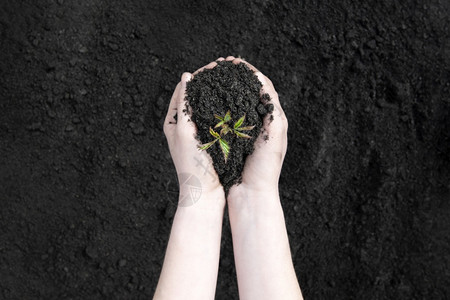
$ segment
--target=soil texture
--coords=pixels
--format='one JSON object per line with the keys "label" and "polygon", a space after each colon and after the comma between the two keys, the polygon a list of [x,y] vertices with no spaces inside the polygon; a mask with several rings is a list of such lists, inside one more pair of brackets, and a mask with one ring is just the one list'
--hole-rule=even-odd
{"label": "soil texture", "polygon": [[[0,299],[151,299],[159,277],[177,201],[177,179],[162,127],[171,96],[184,71],[191,72],[224,55],[242,56],[273,81],[289,123],[288,147],[279,186],[296,271],[305,299],[450,299],[450,2],[442,0],[292,1],[253,0],[207,1],[185,0],[84,0],[14,0],[0,3]],[[216,299],[238,299],[230,226],[225,216]]]}
{"label": "soil texture", "polygon": [[246,116],[241,127],[254,126],[252,130],[241,132],[250,136],[251,138],[238,137],[232,132],[221,136],[229,145],[230,152],[226,161],[218,141],[206,150],[211,155],[214,167],[218,175],[219,179],[227,195],[231,185],[240,183],[241,175],[247,156],[253,152],[255,141],[262,132],[263,120],[273,109],[269,94],[261,94],[261,84],[256,75],[244,63],[236,64],[224,60],[212,69],[207,69],[195,75],[187,85],[187,94],[186,99],[189,106],[189,111],[192,120],[196,124],[198,137],[202,145],[216,139],[209,133],[210,127],[219,134],[222,128],[214,126],[220,122],[214,115],[224,117],[229,111],[232,119],[227,123],[231,128],[242,116]]}

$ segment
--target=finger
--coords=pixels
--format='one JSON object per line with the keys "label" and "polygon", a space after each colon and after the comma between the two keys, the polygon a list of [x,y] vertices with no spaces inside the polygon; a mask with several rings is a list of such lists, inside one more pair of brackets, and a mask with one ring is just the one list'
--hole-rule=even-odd
{"label": "finger", "polygon": [[221,61],[226,60],[222,57],[221,57],[217,59],[215,60],[217,61]]}
{"label": "finger", "polygon": [[189,120],[190,116],[188,110],[187,112],[186,99],[186,88],[187,82],[191,80],[193,74],[186,72],[182,74],[180,85],[180,91],[177,97],[177,103],[178,119],[178,123],[186,122]]}
{"label": "finger", "polygon": [[195,75],[199,73],[200,72],[204,71],[206,69],[211,69],[215,67],[216,65],[217,67],[217,62],[213,61],[215,62],[212,62],[201,68],[200,68],[191,75]]}
{"label": "finger", "polygon": [[283,159],[287,149],[287,127],[284,121],[279,117],[275,117],[276,111],[272,112],[274,113],[268,114],[264,117],[262,130],[257,139],[255,143],[255,148],[260,149],[261,147],[265,149],[264,151],[275,152],[281,154],[280,158]]}
{"label": "finger", "polygon": [[262,94],[266,93],[270,95],[272,99],[272,102],[278,102],[280,105],[278,95],[273,85],[265,75],[258,71],[255,74],[262,85],[261,90],[261,92]]}
{"label": "finger", "polygon": [[226,61],[232,61],[236,58],[233,56],[228,56],[226,59]]}
{"label": "finger", "polygon": [[263,75],[265,80],[266,80],[266,82],[270,85],[273,90],[275,90],[273,83],[267,76]]}
{"label": "finger", "polygon": [[274,106],[274,113],[276,109],[277,110],[278,110],[281,115],[279,115],[285,118],[285,115],[280,103],[278,95],[272,84],[270,84],[267,77],[265,76],[260,72],[256,72],[255,74],[258,78],[262,85],[261,92],[263,94],[267,93],[271,97],[271,101]]}
{"label": "finger", "polygon": [[168,110],[166,115],[164,124],[165,126],[169,125],[173,125],[176,124],[176,121],[174,117],[177,113],[177,103],[178,95],[180,91],[181,87],[181,83],[182,82],[178,83],[175,89],[170,101]]}

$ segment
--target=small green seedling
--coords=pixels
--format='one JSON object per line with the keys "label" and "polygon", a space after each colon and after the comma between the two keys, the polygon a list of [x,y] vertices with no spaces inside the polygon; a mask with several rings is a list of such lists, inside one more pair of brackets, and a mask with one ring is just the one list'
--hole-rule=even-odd
{"label": "small green seedling", "polygon": [[225,162],[226,162],[229,154],[230,148],[230,147],[227,141],[222,138],[220,134],[215,131],[210,127],[209,130],[210,133],[215,139],[212,141],[202,145],[199,147],[201,150],[205,150],[209,148],[218,141],[219,141],[220,146],[222,151],[224,155]]}
{"label": "small green seedling", "polygon": [[202,145],[199,147],[201,150],[205,150],[209,148],[218,141],[222,151],[224,155],[225,162],[226,162],[230,152],[230,147],[227,141],[222,138],[226,135],[230,132],[234,133],[237,137],[241,138],[245,138],[249,139],[251,136],[242,132],[243,131],[248,131],[252,130],[255,126],[248,126],[242,127],[243,123],[245,119],[245,115],[241,117],[238,121],[236,121],[232,127],[228,124],[232,120],[230,111],[228,111],[223,118],[216,114],[214,115],[219,121],[214,128],[222,127],[219,134],[210,127],[209,132],[215,139],[212,141]]}

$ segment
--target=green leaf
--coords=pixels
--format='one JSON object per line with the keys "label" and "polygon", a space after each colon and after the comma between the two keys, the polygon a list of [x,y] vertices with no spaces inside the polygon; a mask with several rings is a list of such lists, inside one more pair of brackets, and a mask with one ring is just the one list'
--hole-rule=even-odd
{"label": "green leaf", "polygon": [[220,138],[220,135],[216,132],[210,127],[209,131],[211,135],[215,137],[216,138]]}
{"label": "green leaf", "polygon": [[231,131],[230,127],[226,124],[224,124],[222,130],[220,131],[220,135],[223,136],[230,132]]}
{"label": "green leaf", "polygon": [[225,140],[221,139],[219,139],[220,146],[222,151],[224,155],[224,159],[226,163],[227,161],[227,160],[230,150],[230,148],[228,144]]}
{"label": "green leaf", "polygon": [[252,130],[255,126],[254,124],[253,126],[249,126],[237,128],[236,130],[243,131],[247,131]]}
{"label": "green leaf", "polygon": [[200,150],[205,150],[211,147],[218,139],[216,139],[208,143],[204,144],[200,146],[199,147]]}
{"label": "green leaf", "polygon": [[229,110],[228,110],[226,114],[223,119],[226,123],[227,122],[231,120],[231,114]]}
{"label": "green leaf", "polygon": [[242,138],[246,138],[248,139],[252,137],[248,135],[238,131],[234,131],[237,136]]}
{"label": "green leaf", "polygon": [[216,118],[222,121],[224,120],[222,117],[216,114],[214,114],[215,118]]}
{"label": "green leaf", "polygon": [[214,128],[216,128],[221,126],[226,122],[223,120],[221,121],[220,122],[216,124]]}
{"label": "green leaf", "polygon": [[234,125],[234,129],[236,129],[240,127],[243,123],[245,119],[245,114],[237,121],[236,122]]}

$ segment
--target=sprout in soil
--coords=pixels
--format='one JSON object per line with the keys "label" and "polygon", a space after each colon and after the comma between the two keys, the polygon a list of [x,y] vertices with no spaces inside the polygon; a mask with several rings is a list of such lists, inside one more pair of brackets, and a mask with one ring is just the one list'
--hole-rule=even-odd
{"label": "sprout in soil", "polygon": [[242,132],[243,131],[248,131],[252,130],[255,126],[249,126],[241,127],[245,119],[245,115],[241,117],[238,121],[237,120],[231,128],[229,122],[232,120],[231,115],[229,110],[224,117],[222,117],[216,114],[214,115],[219,121],[214,128],[222,127],[219,134],[210,127],[209,130],[210,133],[215,139],[212,141],[198,147],[202,150],[205,150],[209,148],[218,141],[221,149],[224,155],[224,160],[226,162],[230,152],[230,147],[227,141],[222,138],[230,132],[235,134],[239,138],[243,138],[250,139],[251,136]]}

